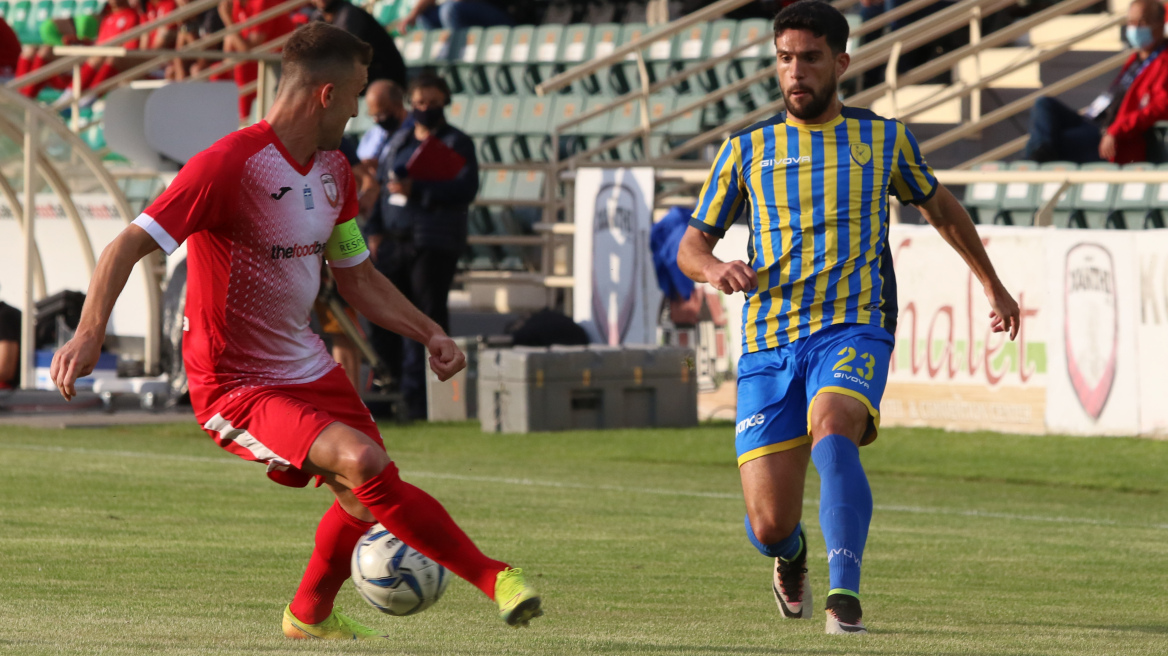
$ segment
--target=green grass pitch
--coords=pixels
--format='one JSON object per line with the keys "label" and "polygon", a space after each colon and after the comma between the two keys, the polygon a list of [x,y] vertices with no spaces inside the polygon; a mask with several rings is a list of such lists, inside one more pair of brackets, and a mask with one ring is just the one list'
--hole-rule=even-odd
{"label": "green grass pitch", "polygon": [[455,580],[438,606],[414,618],[381,617],[346,584],[338,607],[395,637],[389,644],[294,643],[283,638],[278,623],[310,553],[315,523],[331,501],[324,490],[282,488],[266,480],[262,468],[221,452],[194,424],[130,428],[51,430],[0,427],[0,653],[9,654],[645,654],[1091,654],[1168,654],[1168,442],[1127,439],[1031,437],[889,429],[862,454],[877,503],[865,559],[862,595],[870,636],[824,636],[822,604],[827,587],[826,563],[817,518],[818,481],[810,471],[806,512],[815,613],[811,621],[781,621],[771,595],[769,565],[744,539],[731,424],[709,424],[696,429],[592,432],[514,436],[482,435],[475,424],[384,426],[386,442],[406,478],[437,496],[488,554],[523,567],[544,595],[547,615],[522,632],[502,625],[491,604],[467,583]]}

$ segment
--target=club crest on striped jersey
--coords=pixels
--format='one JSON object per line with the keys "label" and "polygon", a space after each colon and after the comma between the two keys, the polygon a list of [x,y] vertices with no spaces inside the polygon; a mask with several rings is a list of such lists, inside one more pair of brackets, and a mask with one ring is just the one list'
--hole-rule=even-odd
{"label": "club crest on striped jersey", "polygon": [[854,161],[860,166],[865,166],[871,161],[872,153],[871,146],[863,143],[859,143],[850,145],[851,155]]}
{"label": "club crest on striped jersey", "polygon": [[327,200],[331,207],[336,207],[339,200],[339,192],[337,184],[333,175],[329,173],[323,173],[320,178],[321,184]]}

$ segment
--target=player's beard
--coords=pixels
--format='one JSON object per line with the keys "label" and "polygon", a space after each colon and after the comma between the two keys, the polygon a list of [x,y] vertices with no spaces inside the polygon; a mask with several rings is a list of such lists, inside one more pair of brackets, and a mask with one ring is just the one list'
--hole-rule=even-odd
{"label": "player's beard", "polygon": [[833,99],[837,93],[838,87],[838,81],[833,77],[823,89],[816,90],[806,85],[798,85],[798,89],[806,92],[810,97],[803,100],[801,105],[794,104],[788,96],[790,90],[786,88],[782,91],[787,110],[791,115],[800,120],[805,121],[813,120],[822,115],[831,105]]}

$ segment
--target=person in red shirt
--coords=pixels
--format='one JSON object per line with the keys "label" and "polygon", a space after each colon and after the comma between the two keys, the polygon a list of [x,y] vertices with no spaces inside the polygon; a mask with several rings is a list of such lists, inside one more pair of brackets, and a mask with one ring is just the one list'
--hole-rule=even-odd
{"label": "person in red shirt", "polygon": [[1082,114],[1053,98],[1039,97],[1030,112],[1030,136],[1026,148],[1026,158],[1040,162],[1063,160],[1084,163],[1105,160],[1119,164],[1146,161],[1147,134],[1157,121],[1168,120],[1168,43],[1165,39],[1165,7],[1157,0],[1135,0],[1129,7],[1125,38],[1136,50],[1127,61],[1115,81]]}
{"label": "person in red shirt", "polygon": [[[140,15],[129,0],[109,0],[104,11],[96,41],[98,45],[109,42],[121,34],[134,28],[140,24]],[[130,65],[112,57],[91,57],[81,67],[80,74],[82,90],[88,90],[100,84]],[[137,49],[138,41],[131,40],[121,45],[128,50]]]}
{"label": "person in red shirt", "polygon": [[[98,33],[98,20],[95,16],[78,14],[70,18],[52,18],[42,21],[39,27],[41,46],[29,45],[24,47],[16,64],[16,76],[19,77],[38,69],[54,60],[53,47],[60,45],[89,45],[93,43]],[[30,98],[35,98],[44,87],[50,85],[59,89],[67,89],[71,80],[71,74],[63,73],[48,80],[21,88],[20,93]]]}
{"label": "person in red shirt", "polygon": [[[291,17],[287,14],[277,16],[262,23],[244,29],[235,37],[228,37],[224,42],[224,52],[248,52],[256,47],[293,31],[296,26]],[[219,6],[219,13],[225,24],[229,26],[246,20],[280,4],[282,0],[223,0]],[[258,66],[256,62],[250,61],[237,65],[234,70],[234,77],[238,87],[243,87],[258,78]],[[256,96],[256,91],[239,95],[239,114],[242,121],[251,115],[251,108]]]}
{"label": "person in red shirt", "polygon": [[[140,39],[140,46],[144,49],[171,49],[175,47],[178,31],[178,26],[174,24],[157,27],[152,33],[143,35]],[[174,11],[177,7],[175,0],[143,0],[140,9],[141,24],[149,23]]]}
{"label": "person in red shirt", "polygon": [[322,264],[328,262],[342,297],[369,320],[428,346],[430,368],[443,381],[465,368],[465,357],[451,338],[374,268],[356,220],[358,205],[354,175],[339,148],[348,119],[357,115],[359,95],[366,85],[371,48],[345,31],[317,21],[298,29],[284,49],[279,97],[263,121],[226,136],[188,162],[164,193],[106,248],[97,264],[75,336],[55,353],[49,375],[67,400],[76,396],[75,381],[92,370],[98,358],[111,311],[136,262],[159,249],[171,253],[186,241],[188,272],[183,354],[196,419],[218,445],[246,460],[266,465],[268,477],[286,486],[305,487],[314,476],[336,496],[317,529],[314,550],[298,590],[283,614],[282,631],[290,638],[344,639],[387,638],[334,610],[334,597],[350,574],[350,558],[356,544],[375,521],[415,549],[471,583],[497,602],[503,621],[520,626],[542,613],[540,596],[524,582],[523,573],[483,554],[435,498],[401,479],[373,419],[345,375],[310,328],[309,314],[319,289]]}

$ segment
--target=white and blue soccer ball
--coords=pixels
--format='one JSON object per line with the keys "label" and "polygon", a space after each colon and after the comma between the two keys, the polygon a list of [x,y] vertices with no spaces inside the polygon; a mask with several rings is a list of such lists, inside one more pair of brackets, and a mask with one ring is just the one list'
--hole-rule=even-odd
{"label": "white and blue soccer ball", "polygon": [[449,583],[450,574],[444,567],[421,554],[392,534],[378,523],[366,532],[354,550],[351,561],[352,579],[358,591],[365,600],[383,613],[395,616],[416,614],[428,608],[438,601]]}

